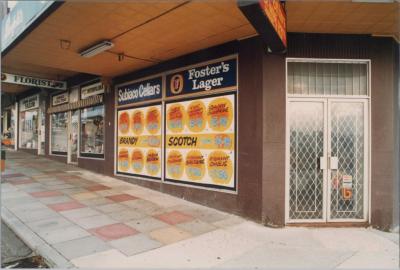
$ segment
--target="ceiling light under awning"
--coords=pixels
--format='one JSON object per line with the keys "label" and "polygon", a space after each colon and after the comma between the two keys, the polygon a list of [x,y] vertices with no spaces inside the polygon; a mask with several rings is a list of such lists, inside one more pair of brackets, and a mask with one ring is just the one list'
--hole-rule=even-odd
{"label": "ceiling light under awning", "polygon": [[92,57],[113,47],[114,45],[111,41],[105,40],[90,47],[80,52],[80,55],[87,58]]}

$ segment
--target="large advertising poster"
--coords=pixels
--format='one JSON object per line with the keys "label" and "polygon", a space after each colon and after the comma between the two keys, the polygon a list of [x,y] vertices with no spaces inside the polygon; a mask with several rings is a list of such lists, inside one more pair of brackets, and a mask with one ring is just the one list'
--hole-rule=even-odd
{"label": "large advertising poster", "polygon": [[165,168],[165,181],[168,181],[208,187],[232,190],[236,190],[236,93],[221,94],[187,100],[166,102],[165,115],[165,160],[164,164]]}
{"label": "large advertising poster", "polygon": [[117,114],[118,124],[117,136],[118,140],[117,151],[117,173],[127,175],[144,177],[154,179],[161,179],[161,161],[162,157],[161,146],[161,127],[162,107],[160,103],[157,104],[151,104],[139,107],[128,109],[120,109]]}

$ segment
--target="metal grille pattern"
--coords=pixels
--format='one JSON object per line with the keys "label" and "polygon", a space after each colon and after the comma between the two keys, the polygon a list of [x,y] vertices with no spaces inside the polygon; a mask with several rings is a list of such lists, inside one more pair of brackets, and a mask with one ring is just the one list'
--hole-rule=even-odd
{"label": "metal grille pattern", "polygon": [[297,102],[292,102],[289,107],[290,139],[290,160],[289,215],[290,219],[323,219],[323,172],[319,167],[319,157],[323,156],[323,139],[324,135],[323,128],[323,103]]}
{"label": "metal grille pattern", "polygon": [[363,200],[364,158],[364,116],[362,103],[336,103],[332,103],[331,112],[331,155],[338,157],[338,169],[331,172],[331,196],[330,215],[332,219],[363,219]]}

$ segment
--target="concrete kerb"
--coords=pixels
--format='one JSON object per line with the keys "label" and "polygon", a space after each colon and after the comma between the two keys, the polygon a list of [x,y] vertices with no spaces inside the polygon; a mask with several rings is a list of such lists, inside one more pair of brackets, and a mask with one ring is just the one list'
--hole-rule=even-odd
{"label": "concrete kerb", "polygon": [[2,206],[1,211],[1,217],[3,221],[28,247],[32,249],[34,253],[39,255],[43,257],[48,266],[52,268],[74,268],[73,264],[71,263],[64,257],[32,231],[31,229],[22,222],[12,213],[6,208]]}

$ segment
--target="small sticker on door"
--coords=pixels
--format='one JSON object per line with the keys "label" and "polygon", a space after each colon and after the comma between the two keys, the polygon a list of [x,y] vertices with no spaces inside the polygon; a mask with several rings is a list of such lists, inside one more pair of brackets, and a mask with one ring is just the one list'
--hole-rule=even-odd
{"label": "small sticker on door", "polygon": [[342,180],[342,187],[347,189],[351,189],[352,187],[352,176],[350,175],[343,175]]}

